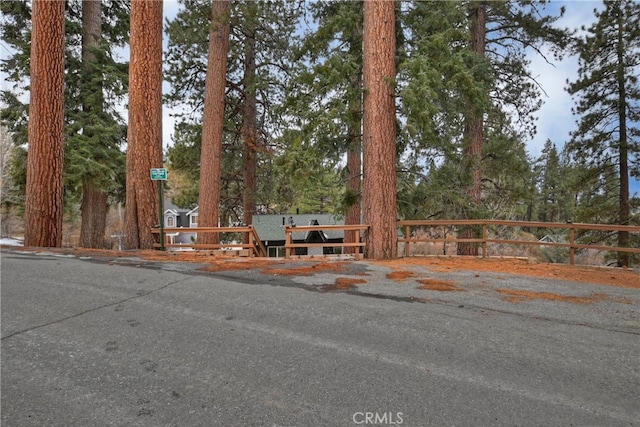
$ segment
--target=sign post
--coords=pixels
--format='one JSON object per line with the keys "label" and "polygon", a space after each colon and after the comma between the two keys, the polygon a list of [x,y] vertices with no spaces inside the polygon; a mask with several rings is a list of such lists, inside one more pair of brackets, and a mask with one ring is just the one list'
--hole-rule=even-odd
{"label": "sign post", "polygon": [[150,171],[151,181],[158,181],[159,207],[159,213],[160,235],[160,240],[161,250],[164,251],[165,249],[164,227],[163,208],[163,181],[167,181],[167,170],[164,168],[151,168]]}

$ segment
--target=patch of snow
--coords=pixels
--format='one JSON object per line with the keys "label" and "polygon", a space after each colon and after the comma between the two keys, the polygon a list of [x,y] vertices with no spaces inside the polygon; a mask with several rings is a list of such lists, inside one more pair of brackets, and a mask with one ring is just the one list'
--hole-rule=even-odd
{"label": "patch of snow", "polygon": [[1,238],[0,241],[0,245],[13,246],[23,246],[23,240],[21,240],[13,238]]}
{"label": "patch of snow", "polygon": [[44,251],[40,252],[36,252],[35,255],[40,256],[48,256],[66,258],[75,258],[75,255],[71,254],[62,254],[54,252]]}

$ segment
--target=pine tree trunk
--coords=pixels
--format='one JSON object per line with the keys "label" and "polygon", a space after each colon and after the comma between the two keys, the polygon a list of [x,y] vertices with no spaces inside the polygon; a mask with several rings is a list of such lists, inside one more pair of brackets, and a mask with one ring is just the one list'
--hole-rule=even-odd
{"label": "pine tree trunk", "polygon": [[[345,217],[345,225],[356,225],[361,223],[362,159],[361,127],[362,125],[362,103],[360,99],[350,101],[349,138],[347,153],[347,175],[346,190],[349,195],[349,200],[350,204],[347,209]],[[346,231],[344,237],[344,243],[357,243],[356,235],[356,231]],[[352,254],[357,253],[360,249],[356,247],[345,247],[345,253]],[[359,74],[355,87],[361,88],[362,82]]]}
{"label": "pine tree trunk", "polygon": [[[243,198],[243,220],[244,224],[252,224],[252,218],[256,208],[257,178],[257,153],[259,149],[259,139],[257,131],[257,110],[256,87],[256,63],[255,40],[255,28],[249,28],[248,35],[245,40],[245,67],[243,83],[244,87],[244,104],[243,108],[242,137],[244,142],[243,173],[243,181],[244,185]],[[248,235],[245,235],[245,243],[248,243]]]}
{"label": "pine tree trunk", "polygon": [[85,183],[83,187],[83,193],[81,207],[81,221],[80,246],[86,248],[104,248],[105,241],[106,217],[108,208],[107,199],[107,193],[101,190],[90,183]]}
{"label": "pine tree trunk", "polygon": [[[467,211],[467,219],[476,219],[475,213],[481,202],[481,164],[483,133],[483,126],[482,117],[472,113],[467,113],[470,114],[465,130],[465,138],[469,140],[464,152],[471,177],[471,185],[468,191],[469,202],[471,205]],[[478,244],[470,242],[459,242],[457,245],[457,255],[477,256],[479,252],[478,249]],[[477,231],[477,227],[471,226],[468,226],[459,228],[458,238],[463,239],[469,239],[478,238]]]}
{"label": "pine tree trunk", "polygon": [[[106,226],[107,204],[107,194],[91,182],[91,178],[84,183],[81,207],[81,218],[80,246],[87,248],[103,248]],[[96,60],[93,49],[98,48],[102,34],[101,27],[101,2],[93,0],[83,0],[82,7],[83,36],[82,41],[82,55],[83,65],[88,75],[87,79],[91,78],[91,69]],[[103,107],[102,96],[102,85],[84,81],[83,90],[91,93],[85,93],[84,99],[92,99],[97,100],[94,104],[84,103],[83,110],[91,116],[92,111],[99,114]],[[94,136],[90,128],[82,131],[90,138]]]}
{"label": "pine tree trunk", "polygon": [[[230,27],[229,21],[230,2],[226,0],[214,0],[212,10],[212,26],[209,42],[207,73],[206,77],[201,154],[199,202],[198,220],[201,227],[217,227],[219,220],[221,161],[223,139],[225,96],[227,59]],[[203,234],[198,236],[198,243],[219,243],[219,236],[215,234]]]}
{"label": "pine tree trunk", "polygon": [[397,210],[395,122],[395,103],[394,92],[395,70],[395,1],[364,0],[363,64],[363,83],[364,89],[363,112],[363,219],[371,227],[365,234],[366,249],[365,256],[371,259],[393,259],[397,257]]}
{"label": "pine tree trunk", "polygon": [[244,147],[243,170],[243,181],[244,185],[243,198],[243,224],[252,224],[253,215],[256,209],[257,176],[257,152],[248,146]]}
{"label": "pine tree trunk", "polygon": [[[359,197],[361,190],[362,147],[360,143],[360,137],[358,134],[357,139],[358,143],[351,145],[347,153],[347,181],[346,188],[349,193],[353,195],[357,195],[357,200],[348,207],[345,217],[345,225],[356,225],[361,223],[361,203]],[[356,243],[356,231],[345,231],[344,243]],[[345,253],[352,254],[356,253],[360,249],[356,247],[345,247]]]}
{"label": "pine tree trunk", "polygon": [[[345,219],[345,225],[360,225],[362,220],[361,215],[362,167],[362,111],[363,105],[361,93],[360,96],[353,98],[349,96],[348,119],[347,117],[349,130],[347,149],[347,177],[346,190],[349,195],[349,205],[346,212]],[[349,47],[350,53],[350,57],[362,57],[362,27],[355,31]],[[361,70],[353,76],[351,82],[354,88],[358,91],[362,91],[362,70]],[[356,235],[356,231],[346,231],[344,237],[344,243],[357,243]],[[348,254],[353,254],[358,252],[360,248],[354,247],[345,247],[344,251]]]}
{"label": "pine tree trunk", "polygon": [[[624,18],[622,8],[619,12],[617,25],[618,29],[617,52],[618,59],[617,64],[619,126],[620,130],[619,137],[619,164],[620,184],[619,207],[619,223],[622,225],[629,225],[630,208],[629,203],[629,177],[628,156],[627,119],[626,107],[627,103],[626,89],[625,64]],[[625,231],[618,231],[618,247],[629,247],[629,232]],[[617,262],[619,267],[629,267],[629,254],[625,252],[618,252]]]}
{"label": "pine tree trunk", "polygon": [[64,97],[64,53],[65,33],[64,0],[34,0],[32,14],[32,32],[30,65],[31,97],[29,111],[28,136],[29,148],[28,152],[25,212],[25,246],[58,247],[62,245],[63,195]]}
{"label": "pine tree trunk", "polygon": [[[471,177],[471,185],[468,191],[469,199],[472,205],[470,210],[474,213],[481,204],[482,164],[483,136],[483,110],[471,102],[467,112],[464,135],[465,147],[464,152]],[[486,49],[486,37],[487,5],[486,1],[473,2],[470,10],[471,22],[471,49],[476,55],[484,57]],[[478,245],[470,242],[460,242],[457,246],[457,255],[478,255]],[[467,239],[476,237],[473,227],[462,228],[459,234],[459,238]]]}
{"label": "pine tree trunk", "polygon": [[157,182],[150,180],[150,169],[162,167],[162,22],[163,4],[162,0],[131,0],[131,34],[130,38],[131,54],[129,74],[129,118],[128,135],[125,228],[125,248],[130,249],[148,249],[153,247],[154,240],[150,229],[159,223]]}

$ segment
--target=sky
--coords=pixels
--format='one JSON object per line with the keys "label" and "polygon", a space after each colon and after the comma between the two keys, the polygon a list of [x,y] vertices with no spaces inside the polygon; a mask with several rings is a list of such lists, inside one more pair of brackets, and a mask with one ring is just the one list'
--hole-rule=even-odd
{"label": "sky", "polygon": [[[570,133],[576,130],[578,118],[571,111],[576,102],[566,90],[568,80],[574,82],[578,76],[578,58],[574,56],[566,56],[560,61],[553,61],[550,65],[538,56],[531,56],[531,69],[546,93],[543,97],[544,104],[537,114],[537,135],[526,144],[529,154],[534,158],[539,157],[547,139],[551,140],[560,150],[571,137]],[[562,5],[566,8],[564,16],[557,21],[556,26],[579,30],[582,26],[589,27],[595,20],[594,9],[602,10],[603,6],[601,0],[573,0],[557,1],[551,0],[549,11],[558,11]],[[630,178],[630,196],[640,196],[640,181]]]}
{"label": "sky", "polygon": [[[546,62],[540,55],[530,55],[532,73],[544,91],[542,98],[544,104],[536,114],[537,118],[537,133],[534,138],[526,143],[529,154],[534,159],[539,157],[546,141],[550,140],[560,150],[571,137],[571,132],[577,129],[577,117],[571,112],[576,102],[566,90],[568,80],[574,82],[578,77],[578,56],[566,56],[560,61],[556,61],[551,54],[546,55],[551,63]],[[564,14],[554,25],[560,28],[566,28],[578,30],[584,25],[587,29],[595,20],[594,9],[603,10],[602,0],[551,0],[546,10],[553,14],[557,14],[563,5],[566,9]],[[630,196],[636,193],[640,196],[640,181],[630,179]]]}
{"label": "sky", "polygon": [[[577,58],[572,56],[565,57],[562,61],[555,61],[552,55],[548,55],[552,63],[547,63],[541,56],[531,55],[531,70],[544,91],[543,98],[544,104],[537,113],[537,134],[531,141],[527,141],[527,148],[530,155],[534,159],[540,156],[543,146],[548,138],[560,149],[570,138],[570,132],[576,129],[576,117],[572,114],[571,110],[575,102],[566,91],[567,79],[572,81],[577,78],[578,62]],[[595,8],[601,9],[603,3],[599,0],[551,0],[546,10],[555,14],[563,5],[566,9],[565,15],[557,21],[556,26],[578,29],[583,25],[587,26],[595,20],[593,12]],[[165,148],[171,145],[173,130],[175,121],[171,116],[172,111],[165,106],[163,118],[163,144]],[[165,18],[172,18],[178,12],[180,5],[176,0],[165,0],[164,5]],[[0,58],[5,58],[9,55],[8,47],[0,41]],[[640,192],[640,182],[634,180],[632,184],[631,193]],[[6,84],[2,78],[1,89],[6,89]],[[165,92],[169,89],[165,84]],[[165,46],[167,40],[165,35]]]}
{"label": "sky", "polygon": [[[527,146],[530,154],[535,158],[539,156],[546,141],[550,139],[560,149],[570,138],[570,132],[575,130],[577,117],[572,114],[571,109],[576,103],[566,91],[567,80],[573,81],[577,79],[578,73],[578,59],[574,56],[566,56],[560,61],[555,61],[550,54],[551,65],[538,55],[531,55],[531,71],[547,95],[543,94],[543,105],[536,115],[538,117],[537,126],[538,133],[533,140],[528,142]],[[602,7],[602,2],[598,0],[580,0],[552,1],[548,8],[550,12],[557,12],[563,5],[566,9],[564,16],[555,23],[557,27],[562,28],[579,29],[582,25],[589,26],[595,19],[593,9]]]}

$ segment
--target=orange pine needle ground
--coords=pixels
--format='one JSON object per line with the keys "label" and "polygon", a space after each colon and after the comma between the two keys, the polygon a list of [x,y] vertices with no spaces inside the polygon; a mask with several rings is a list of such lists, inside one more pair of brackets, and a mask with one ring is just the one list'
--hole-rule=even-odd
{"label": "orange pine needle ground", "polygon": [[446,291],[464,291],[453,282],[449,281],[445,281],[430,279],[419,279],[418,282],[423,284],[417,288],[423,290]]}
{"label": "orange pine needle ground", "polygon": [[608,295],[599,293],[581,297],[577,296],[569,296],[548,292],[536,292],[520,290],[498,289],[497,292],[509,296],[502,298],[507,301],[517,303],[526,300],[542,299],[552,301],[560,301],[578,304],[591,304],[599,301],[606,300],[610,298]]}

